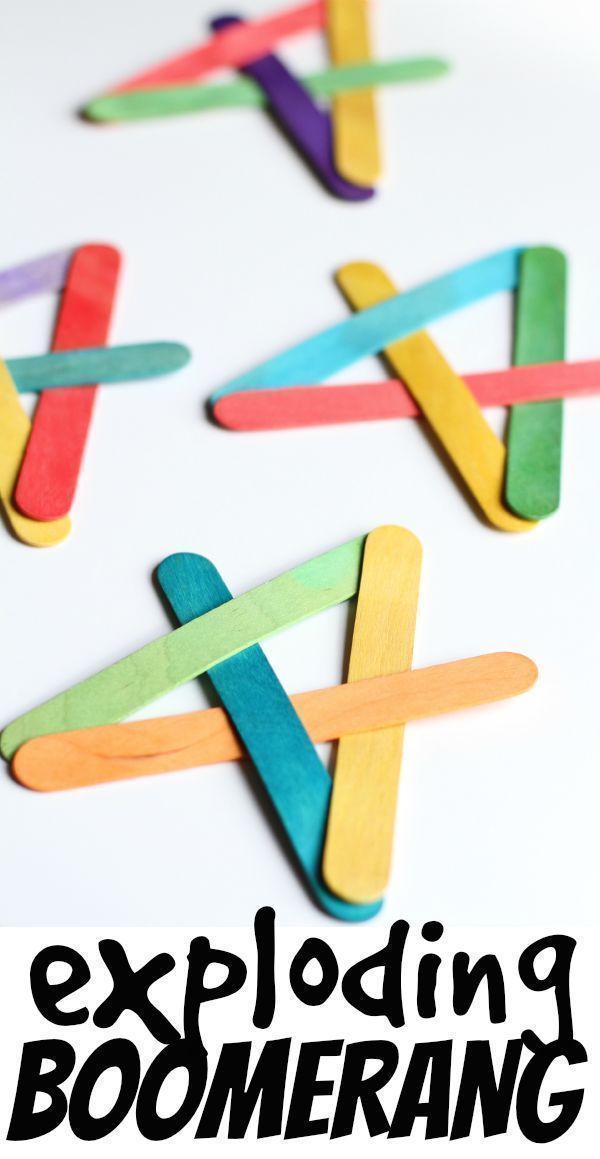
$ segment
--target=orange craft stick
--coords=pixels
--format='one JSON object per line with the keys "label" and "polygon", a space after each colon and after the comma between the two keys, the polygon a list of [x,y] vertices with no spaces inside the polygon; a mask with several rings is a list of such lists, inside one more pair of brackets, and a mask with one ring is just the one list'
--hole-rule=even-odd
{"label": "orange craft stick", "polygon": [[[11,768],[15,777],[23,786],[43,792],[74,788],[239,759],[246,755],[224,709],[216,708],[193,713],[47,735],[26,742],[16,751]],[[410,721],[509,698],[529,690],[537,678],[537,668],[529,658],[515,653],[496,653],[299,694],[291,700],[315,743],[333,740],[341,736],[390,727]]]}

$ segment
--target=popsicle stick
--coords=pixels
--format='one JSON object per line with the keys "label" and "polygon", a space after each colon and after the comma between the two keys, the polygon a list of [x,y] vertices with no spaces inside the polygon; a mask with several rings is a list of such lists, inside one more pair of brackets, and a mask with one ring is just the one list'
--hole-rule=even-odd
{"label": "popsicle stick", "polygon": [[180,343],[170,342],[157,342],[105,347],[99,347],[71,350],[7,360],[6,364],[20,392],[39,391],[62,387],[76,387],[86,383],[106,383],[127,382],[156,377],[179,370],[189,362],[191,355],[189,349]]}
{"label": "popsicle stick", "polygon": [[[58,519],[68,514],[72,505],[98,387],[90,385],[41,392],[15,491],[15,502],[23,514],[38,520]],[[52,344],[55,351],[103,344],[107,338],[121,261],[119,252],[113,247],[104,245],[86,245],[76,251],[68,272]]]}
{"label": "popsicle stick", "polygon": [[[489,522],[500,530],[515,532],[531,529],[535,524],[518,518],[508,511],[502,501],[506,454],[504,446],[488,425],[475,399],[464,382],[454,372],[429,336],[423,332],[385,347],[384,354],[391,367],[402,379],[420,407],[424,417],[449,456]],[[356,309],[368,308],[396,294],[395,288],[385,273],[372,263],[350,263],[338,272],[337,281],[350,304]]]}
{"label": "popsicle stick", "polygon": [[9,760],[20,745],[36,736],[119,721],[220,662],[286,628],[353,596],[358,588],[364,537],[360,537],[316,557],[155,641],[21,716],[4,728],[0,740],[0,753]]}
{"label": "popsicle stick", "polygon": [[280,389],[324,380],[364,357],[377,354],[391,343],[409,335],[435,320],[498,292],[515,290],[518,282],[521,247],[516,247],[495,253],[385,301],[313,336],[215,390],[210,397],[211,405],[225,395],[248,390]]}
{"label": "popsicle stick", "polygon": [[[233,761],[248,755],[224,708],[215,708],[189,713],[41,736],[22,745],[13,757],[12,773],[23,786],[36,791],[61,791]],[[537,668],[530,659],[515,653],[496,653],[302,693],[290,698],[314,743],[326,742],[376,729],[386,729],[406,723],[503,700],[526,692],[537,680]]]}
{"label": "popsicle stick", "polygon": [[[218,694],[249,754],[317,902],[332,916],[349,921],[365,920],[375,914],[382,904],[353,906],[335,897],[323,886],[320,869],[323,841],[331,793],[331,782],[311,740],[286,693],[260,646],[255,645],[209,670],[207,675]],[[190,553],[181,553],[165,559],[158,568],[158,581],[179,623],[184,624],[232,600],[231,594],[211,562]]]}
{"label": "popsicle stick", "polygon": [[4,270],[0,271],[0,303],[14,302],[14,301],[43,292],[58,292],[64,286],[73,251],[66,249],[25,262]]}
{"label": "popsicle stick", "polygon": [[[137,89],[120,93],[109,93],[90,102],[83,111],[86,118],[100,122],[131,121],[180,115],[236,107],[266,108],[268,104],[265,94],[250,77],[241,76],[231,83],[178,85],[160,88]],[[323,99],[342,93],[359,92],[364,89],[436,79],[448,72],[449,64],[440,58],[399,58],[331,68],[300,78],[313,97]]]}
{"label": "popsicle stick", "polygon": [[217,69],[237,67],[252,59],[266,54],[283,39],[303,32],[321,28],[324,23],[324,0],[311,1],[257,20],[245,22],[217,33],[210,39],[195,47],[139,74],[122,83],[112,91],[119,92],[150,87],[166,86],[199,79]]}
{"label": "popsicle stick", "polygon": [[[552,400],[513,407],[509,419],[505,494],[508,505],[518,514],[530,519],[544,519],[558,509],[560,501],[563,407],[562,401],[557,397]],[[536,362],[552,362],[564,358],[565,348],[567,267],[565,255],[558,250],[548,247],[531,247],[522,257],[516,311],[515,362],[520,365]]]}
{"label": "popsicle stick", "polygon": [[53,546],[66,538],[70,531],[70,522],[67,518],[52,522],[36,522],[22,515],[14,505],[13,494],[20,466],[29,435],[31,424],[23,409],[7,365],[0,360],[0,498],[6,519],[16,537],[30,546],[42,547]]}
{"label": "popsicle stick", "polygon": [[[334,166],[331,116],[317,105],[309,92],[277,56],[269,54],[242,66],[242,71],[259,85],[267,98],[271,113],[326,188],[334,195],[348,201],[363,201],[371,197],[375,191],[350,183],[340,176]],[[221,17],[211,23],[216,30],[233,26],[239,22],[236,17]]]}
{"label": "popsicle stick", "polygon": [[[224,428],[241,431],[262,431],[358,422],[421,417],[421,411],[403,384],[397,378],[381,382],[293,387],[282,390],[249,391],[225,396],[217,401],[213,409],[214,418]],[[568,399],[588,397],[600,393],[600,359],[568,363],[557,362],[465,375],[464,380],[482,407],[494,407],[559,398]]]}
{"label": "popsicle stick", "polygon": [[[372,88],[338,94],[334,97],[332,111],[335,163],[340,175],[357,184],[368,186],[376,184],[381,175],[381,158],[374,93]],[[371,59],[368,0],[327,0],[326,7],[330,57],[335,65],[363,63]]]}
{"label": "popsicle stick", "polygon": [[[365,904],[385,894],[390,873],[397,798],[404,736],[403,724],[394,728],[372,731],[341,738],[338,749],[323,857],[323,877],[329,888],[347,901]],[[411,667],[416,621],[422,554],[420,542],[411,532],[399,527],[381,527],[373,531],[366,540],[348,673],[349,682],[405,671]]]}

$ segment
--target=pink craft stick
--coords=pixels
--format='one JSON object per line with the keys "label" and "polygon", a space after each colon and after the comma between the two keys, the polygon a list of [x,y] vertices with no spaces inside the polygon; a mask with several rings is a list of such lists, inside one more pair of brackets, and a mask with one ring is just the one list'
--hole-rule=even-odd
{"label": "pink craft stick", "polygon": [[278,12],[273,15],[244,23],[218,33],[195,48],[168,60],[118,85],[112,92],[120,92],[193,82],[220,68],[235,68],[269,53],[280,40],[307,31],[323,28],[325,24],[325,0],[310,0],[310,2]]}
{"label": "pink craft stick", "polygon": [[[419,415],[419,410],[403,384],[396,379],[380,382],[345,385],[324,385],[289,387],[278,389],[246,391],[221,397],[213,406],[213,415],[220,425],[232,430],[259,431],[414,417]],[[551,399],[583,397],[600,393],[600,360],[566,363],[554,363],[515,367],[504,370],[463,376],[482,407],[500,406]]]}

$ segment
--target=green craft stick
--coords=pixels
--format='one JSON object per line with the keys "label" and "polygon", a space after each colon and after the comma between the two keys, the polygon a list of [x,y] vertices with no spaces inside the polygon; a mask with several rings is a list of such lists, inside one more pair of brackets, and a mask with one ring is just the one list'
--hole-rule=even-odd
{"label": "green craft stick", "polygon": [[[230,83],[169,86],[152,89],[143,89],[104,95],[90,102],[83,110],[85,117],[95,121],[125,121],[170,116],[231,107],[265,107],[267,102],[263,92],[255,82],[248,78],[242,77]],[[330,97],[341,92],[394,84],[433,79],[447,72],[450,66],[443,60],[435,58],[414,58],[376,62],[332,68],[305,78],[305,82],[311,93],[318,98]]]}
{"label": "green craft stick", "polygon": [[223,605],[143,647],[134,653],[18,718],[5,728],[0,739],[0,752],[9,761],[21,744],[40,735],[117,722],[224,660],[289,626],[352,597],[358,589],[364,541],[364,537],[360,537],[307,562]]}
{"label": "green craft stick", "polygon": [[[505,496],[508,506],[521,517],[534,520],[544,519],[558,509],[560,501],[560,489],[563,403],[561,399],[517,405],[511,408],[508,433]],[[566,300],[567,262],[562,251],[548,247],[531,247],[522,255],[517,299],[514,362],[518,365],[562,361],[565,354]]]}
{"label": "green craft stick", "polygon": [[58,387],[67,387],[88,384],[123,382],[156,377],[179,369],[188,363],[191,357],[189,349],[180,343],[168,342],[156,342],[121,346],[74,349],[34,356],[11,359],[6,361],[19,392],[38,391]]}

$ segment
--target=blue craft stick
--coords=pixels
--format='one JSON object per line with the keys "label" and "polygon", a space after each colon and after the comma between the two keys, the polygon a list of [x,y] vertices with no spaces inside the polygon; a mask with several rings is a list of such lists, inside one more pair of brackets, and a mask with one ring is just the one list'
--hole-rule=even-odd
{"label": "blue craft stick", "polygon": [[[366,905],[356,905],[343,901],[328,891],[322,882],[320,870],[322,851],[331,793],[331,781],[303,724],[260,646],[255,645],[208,669],[207,673],[248,752],[266,789],[318,902],[332,916],[348,921],[362,921],[374,916],[382,906],[380,901]],[[181,626],[230,601],[232,597],[216,568],[209,560],[191,553],[179,553],[166,558],[157,569],[158,582]]]}
{"label": "blue craft stick", "polygon": [[186,365],[191,357],[189,349],[182,344],[173,342],[158,342],[121,346],[75,349],[34,356],[5,360],[19,392],[37,392],[48,389],[82,385],[87,384],[127,382],[151,378],[175,371]]}
{"label": "blue craft stick", "polygon": [[364,357],[377,354],[386,346],[419,330],[435,320],[498,292],[514,290],[518,286],[520,261],[524,247],[514,247],[490,255],[358,313],[275,357],[219,388],[211,396],[211,404],[225,395],[248,390],[269,389],[319,383]]}

